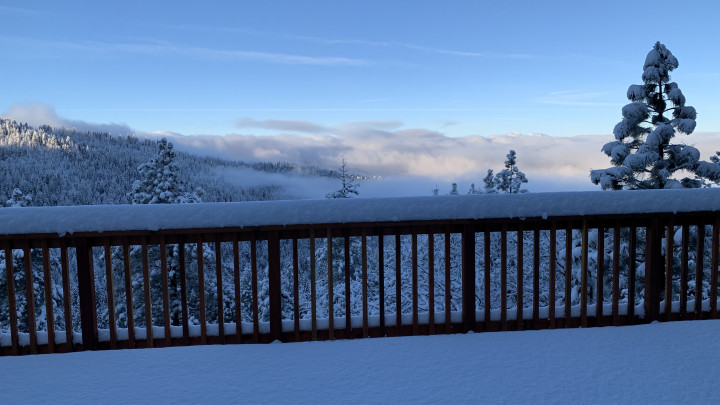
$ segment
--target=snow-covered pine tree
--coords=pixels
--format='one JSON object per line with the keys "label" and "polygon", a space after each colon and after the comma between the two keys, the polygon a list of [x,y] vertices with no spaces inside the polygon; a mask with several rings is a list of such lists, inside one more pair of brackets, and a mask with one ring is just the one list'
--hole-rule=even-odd
{"label": "snow-covered pine tree", "polygon": [[452,183],[451,185],[451,189],[448,194],[449,195],[459,195],[459,193],[457,187],[457,183]]}
{"label": "snow-covered pine tree", "polygon": [[511,149],[507,155],[507,159],[505,162],[505,168],[496,174],[494,181],[494,185],[498,192],[514,194],[517,193],[523,193],[527,192],[527,189],[522,189],[522,184],[528,182],[525,174],[518,169],[516,161],[516,152]]}
{"label": "snow-covered pine tree", "polygon": [[484,184],[483,192],[487,194],[496,194],[497,192],[495,186],[493,170],[492,169],[488,169],[487,174],[483,180]]}
{"label": "snow-covered pine tree", "polygon": [[173,150],[173,145],[164,138],[158,141],[157,155],[138,167],[138,171],[143,178],[142,180],[136,180],[128,196],[134,204],[190,203],[202,202],[197,193],[185,191],[185,187],[178,178],[179,166],[175,160],[176,156]]}
{"label": "snow-covered pine tree", "polygon": [[349,172],[346,161],[343,156],[337,177],[341,184],[341,188],[333,192],[326,194],[326,198],[332,199],[339,198],[352,198],[353,194],[358,196],[358,189],[359,185],[356,181],[353,174]]}
{"label": "snow-covered pine tree", "polygon": [[[135,181],[128,196],[133,204],[154,204],[189,203],[202,202],[197,193],[185,191],[185,186],[178,176],[180,168],[176,161],[172,143],[163,138],[157,142],[157,155],[138,167],[138,172],[144,178]],[[142,309],[144,305],[143,292],[144,284],[141,263],[141,249],[135,245],[130,251],[132,267],[132,277],[135,325],[141,327],[146,327]],[[170,288],[171,323],[175,324],[179,321],[178,308],[180,308],[178,245],[166,245]],[[150,246],[148,250],[150,273],[151,304],[154,309],[162,308],[162,294],[160,260],[160,251],[158,246]],[[193,264],[197,261],[190,260],[186,275],[189,286],[194,292],[197,288],[197,271]],[[120,321],[120,326],[125,327],[127,309],[124,302],[119,300],[116,306],[117,317]],[[213,244],[204,244],[204,255],[209,268],[214,263],[215,255]],[[186,258],[197,258],[197,244],[189,243],[184,245]],[[120,248],[113,248],[113,260],[118,268],[122,268],[123,255]],[[206,275],[206,290],[214,292],[214,271],[209,271]],[[127,293],[121,280],[116,280],[117,289],[123,295]],[[154,324],[161,323],[162,318],[153,319]],[[104,321],[99,312],[99,322]]]}
{"label": "snow-covered pine tree", "polygon": [[[696,188],[702,186],[705,178],[720,177],[720,171],[714,170],[708,173],[698,169],[700,152],[690,145],[670,143],[677,132],[689,135],[695,130],[696,111],[693,107],[685,105],[685,98],[676,83],[670,81],[670,72],[678,67],[678,60],[663,44],[657,42],[648,54],[643,67],[642,85],[630,85],[626,96],[632,102],[622,108],[623,119],[614,127],[615,140],[604,145],[602,151],[609,156],[614,167],[606,169],[592,170],[590,175],[592,183],[601,185],[602,189],[643,189]],[[676,175],[687,175],[680,179]]]}
{"label": "snow-covered pine tree", "polygon": [[477,190],[474,183],[471,183],[470,190],[469,188],[468,194],[472,195],[475,194],[479,194],[479,190]]}
{"label": "snow-covered pine tree", "polygon": [[7,207],[25,207],[29,206],[32,202],[32,195],[26,195],[18,188],[14,188],[11,197],[5,203]]}

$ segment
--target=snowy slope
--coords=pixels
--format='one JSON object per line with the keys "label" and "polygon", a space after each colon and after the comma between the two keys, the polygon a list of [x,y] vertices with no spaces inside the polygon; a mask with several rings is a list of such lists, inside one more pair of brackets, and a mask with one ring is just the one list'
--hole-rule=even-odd
{"label": "snowy slope", "polygon": [[720,399],[717,383],[720,379],[720,320],[649,324],[640,326],[393,338],[311,343],[188,347],[145,350],[128,350],[0,358],[0,389],[4,403],[22,404],[135,403],[221,404],[226,403],[535,403],[718,403]]}

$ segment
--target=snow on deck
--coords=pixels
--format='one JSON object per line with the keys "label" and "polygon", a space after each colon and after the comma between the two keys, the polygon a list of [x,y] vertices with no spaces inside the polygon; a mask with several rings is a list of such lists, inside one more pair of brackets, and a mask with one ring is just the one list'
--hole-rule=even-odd
{"label": "snow on deck", "polygon": [[720,377],[720,319],[649,324],[638,326],[404,337],[261,345],[218,345],[175,348],[119,350],[0,358],[0,389],[4,403],[21,404],[116,404],[155,403],[202,404],[247,403],[257,404],[364,403],[416,404],[459,403],[463,404],[502,403],[563,404],[720,403],[720,391],[716,388]]}
{"label": "snow on deck", "polygon": [[356,199],[310,200],[154,205],[122,205],[12,208],[0,210],[0,234],[56,233],[62,235],[83,232],[208,228],[278,225],[287,225],[468,219],[552,217],[583,215],[659,213],[671,212],[720,211],[720,189],[653,190],[633,191],[531,193],[515,195],[487,195],[439,196]]}

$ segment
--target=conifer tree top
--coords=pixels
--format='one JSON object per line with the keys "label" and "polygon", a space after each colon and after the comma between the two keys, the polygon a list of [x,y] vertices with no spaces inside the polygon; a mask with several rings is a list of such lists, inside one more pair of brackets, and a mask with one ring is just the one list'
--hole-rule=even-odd
{"label": "conifer tree top", "polygon": [[173,150],[173,145],[163,137],[158,143],[156,156],[138,167],[138,172],[144,178],[135,181],[129,196],[133,204],[157,204],[201,202],[201,198],[195,193],[185,191],[184,185],[178,178],[179,167],[175,160],[176,156]]}
{"label": "conifer tree top", "polygon": [[614,167],[591,171],[591,181],[605,189],[646,189],[669,188],[693,188],[702,186],[707,175],[705,169],[698,172],[700,153],[696,148],[683,144],[671,144],[677,132],[688,135],[696,128],[696,112],[694,108],[686,105],[685,97],[675,82],[671,82],[670,73],[679,66],[677,58],[661,42],[657,42],[646,56],[643,68],[642,79],[644,84],[628,86],[627,97],[631,102],[622,108],[622,119],[613,129],[615,140],[604,145],[602,151],[609,156]]}

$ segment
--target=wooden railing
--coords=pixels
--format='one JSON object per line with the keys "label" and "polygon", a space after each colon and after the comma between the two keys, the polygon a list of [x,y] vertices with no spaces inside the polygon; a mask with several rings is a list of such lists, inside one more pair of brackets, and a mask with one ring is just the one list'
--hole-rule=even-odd
{"label": "wooden railing", "polygon": [[508,196],[479,196],[186,205],[29,208],[0,210],[0,248],[4,256],[0,297],[0,353],[4,355],[204,344],[341,339],[369,337],[636,324],[659,320],[717,318],[720,193],[715,189],[686,191],[560,193]]}

